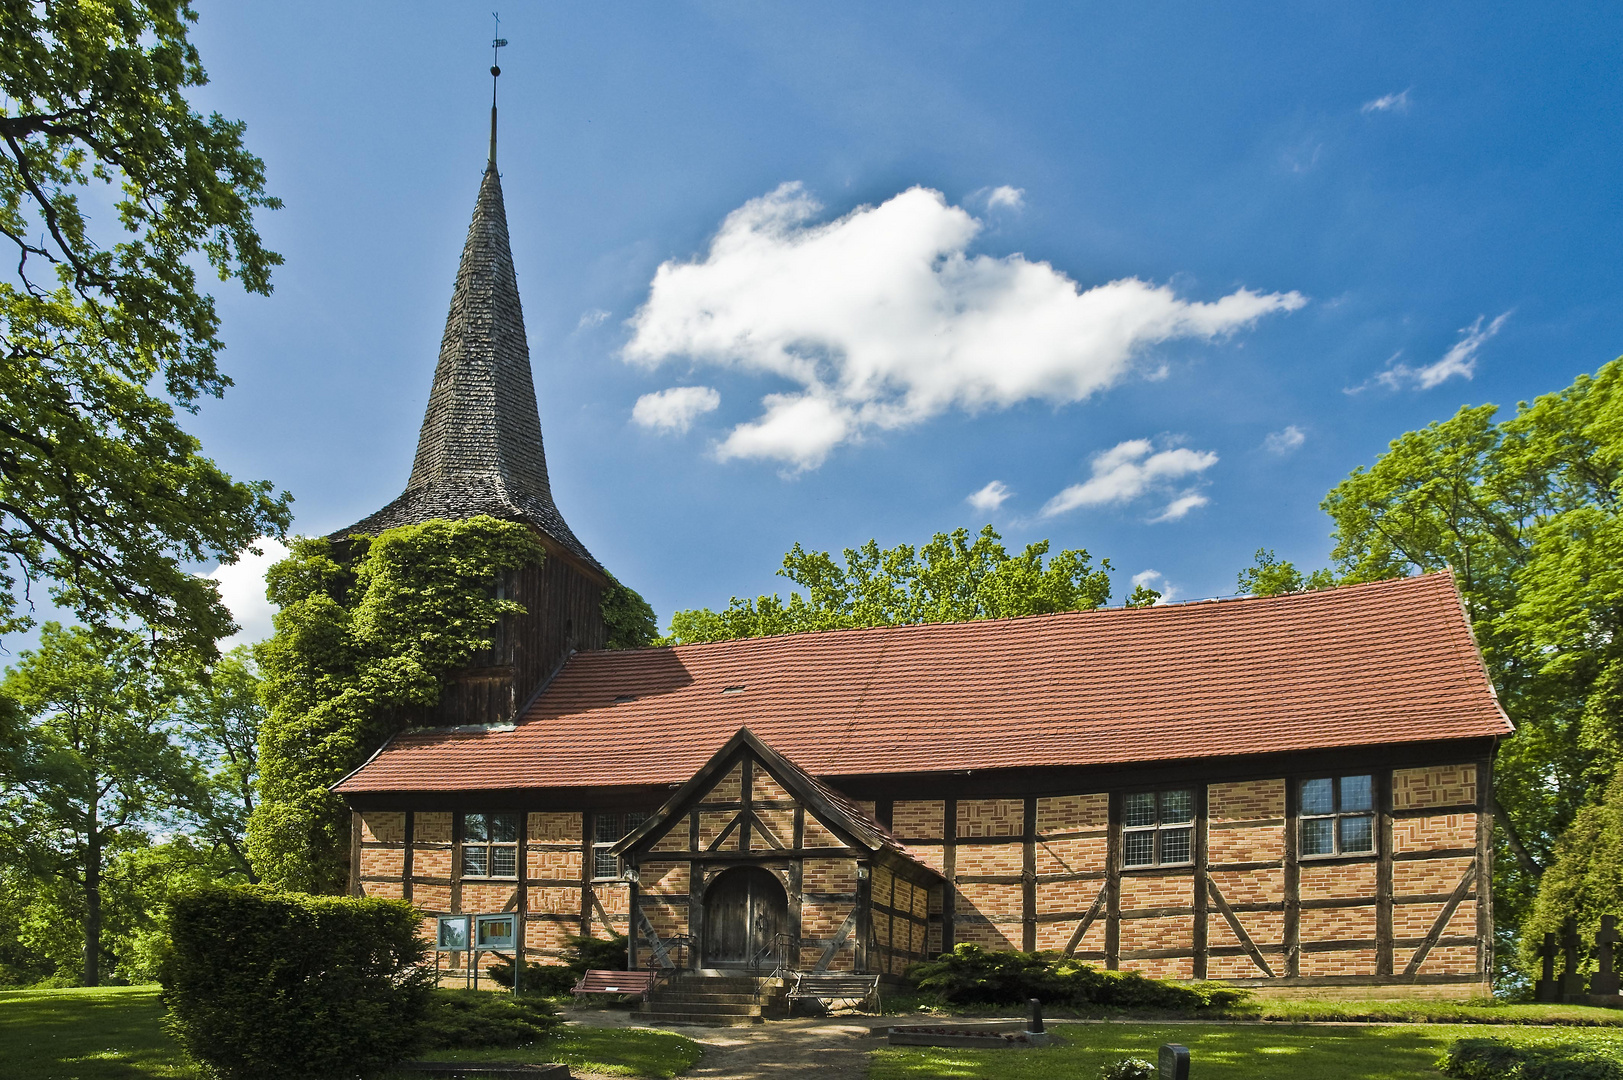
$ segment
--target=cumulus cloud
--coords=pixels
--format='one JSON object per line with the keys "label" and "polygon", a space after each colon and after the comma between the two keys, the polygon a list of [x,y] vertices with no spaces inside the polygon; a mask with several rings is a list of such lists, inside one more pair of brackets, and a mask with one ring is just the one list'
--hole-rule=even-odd
{"label": "cumulus cloud", "polygon": [[223,652],[240,644],[257,642],[268,638],[273,631],[272,616],[276,610],[266,597],[265,572],[270,565],[288,556],[289,552],[286,546],[274,538],[264,537],[255,542],[261,553],[244,552],[235,564],[223,564],[204,576],[218,584],[222,600],[241,628],[237,634],[219,643]]}
{"label": "cumulus cloud", "polygon": [[1300,308],[1306,301],[1299,293],[1261,293],[1242,288],[1209,303],[1181,299],[1170,287],[1128,278],[1085,289],[1050,265],[1016,254],[999,257],[966,253],[982,223],[935,191],[917,187],[828,223],[814,222],[822,207],[797,183],[788,183],[729,214],[701,259],[660,265],[645,303],[634,316],[624,359],[650,369],[676,357],[788,381],[799,389],[765,395],[760,417],[735,427],[717,449],[720,457],[772,459],[800,469],[815,468],[837,446],[873,431],[903,429],[954,408],[972,411],[1037,399],[1058,403],[1078,402],[1127,378],[1147,348],[1174,339],[1214,340],[1243,329],[1268,314]]}
{"label": "cumulus cloud", "polygon": [[641,426],[651,430],[669,433],[685,433],[696,418],[719,407],[721,397],[715,389],[705,386],[670,387],[668,389],[640,396],[632,409],[633,420]]}
{"label": "cumulus cloud", "polygon": [[1017,211],[1024,208],[1024,189],[1006,185],[1002,185],[992,189],[987,198],[988,209],[1006,208]]}
{"label": "cumulus cloud", "polygon": [[1136,574],[1131,578],[1131,582],[1134,587],[1142,586],[1154,589],[1162,594],[1156,602],[1156,606],[1170,603],[1176,596],[1178,589],[1162,573],[1152,569],[1147,569]]}
{"label": "cumulus cloud", "polygon": [[1306,437],[1304,432],[1295,425],[1288,425],[1284,430],[1267,434],[1262,447],[1270,453],[1282,456],[1292,453],[1303,445]]}
{"label": "cumulus cloud", "polygon": [[1376,374],[1373,380],[1392,390],[1410,387],[1421,390],[1430,389],[1452,378],[1461,377],[1468,380],[1473,378],[1478,352],[1484,343],[1499,332],[1511,313],[1506,311],[1484,327],[1485,316],[1479,316],[1471,325],[1460,330],[1461,338],[1438,361],[1416,368],[1400,363],[1395,356],[1386,369]]}
{"label": "cumulus cloud", "polygon": [[1149,439],[1137,439],[1123,442],[1094,456],[1089,480],[1066,488],[1048,501],[1039,513],[1042,518],[1052,517],[1082,507],[1125,504],[1149,496],[1169,499],[1160,513],[1150,520],[1158,522],[1176,520],[1209,501],[1194,487],[1179,489],[1179,482],[1199,475],[1217,463],[1218,455],[1209,451],[1198,451],[1177,447],[1157,451]]}
{"label": "cumulus cloud", "polygon": [[610,312],[600,308],[593,308],[586,311],[581,315],[577,325],[577,330],[585,330],[594,328],[605,322],[610,316]]}
{"label": "cumulus cloud", "polygon": [[1400,92],[1387,94],[1362,104],[1360,112],[1366,115],[1379,112],[1406,112],[1410,106],[1409,93],[1411,88],[1407,88]]}
{"label": "cumulus cloud", "polygon": [[967,497],[965,501],[975,509],[987,513],[996,511],[1012,494],[1003,482],[994,480]]}

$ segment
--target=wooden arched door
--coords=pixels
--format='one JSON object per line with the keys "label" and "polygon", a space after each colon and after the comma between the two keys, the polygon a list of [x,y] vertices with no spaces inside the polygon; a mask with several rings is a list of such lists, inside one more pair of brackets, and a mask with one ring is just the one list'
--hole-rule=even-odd
{"label": "wooden arched door", "polygon": [[773,874],[759,867],[737,867],[721,873],[710,885],[705,893],[703,962],[706,967],[730,967],[776,965],[775,940],[777,935],[784,932],[787,924],[787,898],[784,888]]}

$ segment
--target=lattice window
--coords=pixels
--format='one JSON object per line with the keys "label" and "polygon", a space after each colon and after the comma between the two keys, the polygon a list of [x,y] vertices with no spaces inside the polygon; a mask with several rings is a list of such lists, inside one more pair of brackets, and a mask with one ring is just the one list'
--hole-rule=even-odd
{"label": "lattice window", "polygon": [[1192,861],[1194,795],[1191,789],[1172,789],[1163,791],[1134,792],[1123,795],[1123,865],[1127,867],[1186,864]]}
{"label": "lattice window", "polygon": [[1373,778],[1369,774],[1308,779],[1300,783],[1300,853],[1305,857],[1371,853],[1375,852]]}
{"label": "lattice window", "polygon": [[519,814],[464,814],[463,822],[462,877],[516,878]]}
{"label": "lattice window", "polygon": [[620,878],[621,874],[620,860],[612,853],[613,846],[643,823],[648,815],[643,812],[632,811],[623,813],[602,812],[594,813],[594,878],[599,880]]}

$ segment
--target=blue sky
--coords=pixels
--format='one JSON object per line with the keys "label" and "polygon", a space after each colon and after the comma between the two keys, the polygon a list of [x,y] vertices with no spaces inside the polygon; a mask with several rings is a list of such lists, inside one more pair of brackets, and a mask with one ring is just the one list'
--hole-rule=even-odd
{"label": "blue sky", "polygon": [[[1138,573],[1180,598],[1227,594],[1259,545],[1317,567],[1330,549],[1322,495],[1401,433],[1482,401],[1512,406],[1623,354],[1621,7],[1597,4],[1489,10],[1487,5],[753,4],[531,4],[503,11],[501,168],[555,494],[568,522],[599,558],[660,612],[784,587],[773,574],[786,548],[922,541],[935,531],[993,522],[1012,548],[1041,538],[1112,560],[1120,602]],[[286,257],[270,299],[220,292],[233,390],[192,423],[207,448],[237,476],[270,479],[294,493],[297,531],[319,535],[381,507],[404,487],[485,150],[491,25],[488,5],[201,2],[196,38],[213,79],[199,101],[243,121],[285,209],[262,217],[266,240]]]}

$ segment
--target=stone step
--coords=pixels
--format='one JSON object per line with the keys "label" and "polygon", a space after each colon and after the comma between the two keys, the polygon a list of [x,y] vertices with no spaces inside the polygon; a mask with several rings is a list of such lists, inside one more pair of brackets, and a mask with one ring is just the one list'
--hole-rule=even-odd
{"label": "stone step", "polygon": [[726,1014],[730,1013],[743,1014],[747,1013],[760,1014],[771,1010],[756,1002],[665,1001],[654,1001],[649,1004],[648,1011],[660,1011]]}
{"label": "stone step", "polygon": [[653,995],[652,1000],[662,1005],[691,1002],[705,1002],[721,1004],[756,1004],[764,1000],[754,994],[744,993],[709,993],[698,991],[677,991],[659,992]]}
{"label": "stone step", "polygon": [[651,1012],[637,1014],[637,1020],[648,1023],[721,1027],[741,1027],[765,1023],[765,1018],[761,1016],[750,1016],[682,1013],[678,1012]]}

